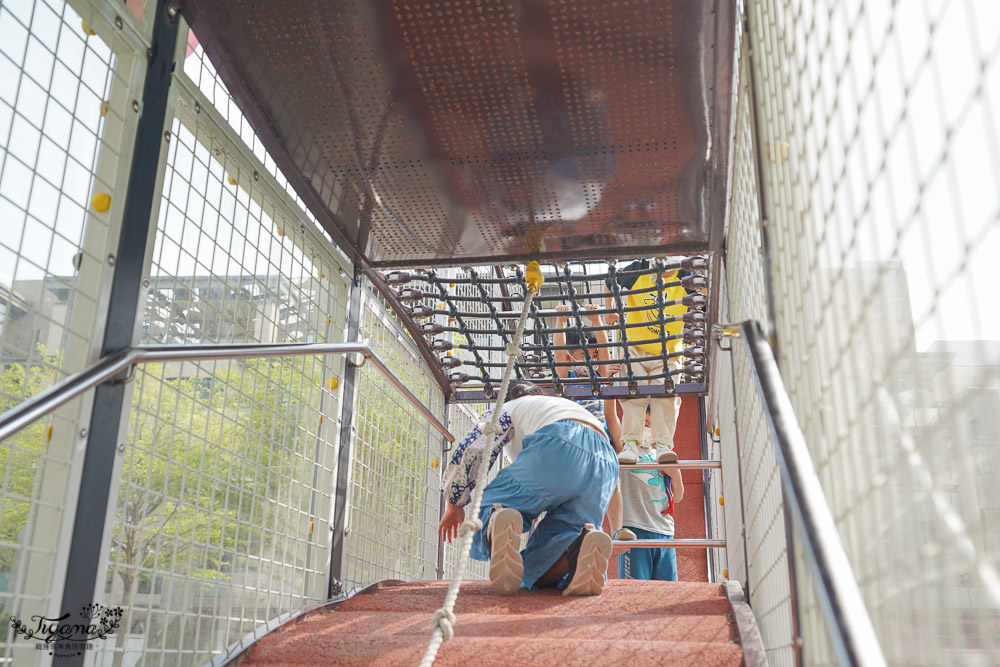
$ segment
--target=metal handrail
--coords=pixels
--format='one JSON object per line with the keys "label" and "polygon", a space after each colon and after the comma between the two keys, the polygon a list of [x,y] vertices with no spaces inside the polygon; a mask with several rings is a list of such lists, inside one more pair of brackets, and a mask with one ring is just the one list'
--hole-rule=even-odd
{"label": "metal handrail", "polygon": [[679,470],[702,469],[722,469],[722,464],[721,460],[679,460],[672,463],[643,463],[627,464],[619,463],[620,470],[667,470],[672,469]]}
{"label": "metal handrail", "polygon": [[805,549],[805,555],[813,576],[817,595],[835,653],[841,665],[885,666],[886,662],[878,639],[856,581],[800,427],[771,349],[758,322],[746,321],[739,325],[749,356],[769,428],[776,444],[776,458],[780,469],[786,506],[790,508]]}
{"label": "metal handrail", "polygon": [[680,538],[678,539],[647,539],[625,540],[614,540],[612,543],[614,548],[703,548],[707,549],[714,548],[726,548],[727,544],[726,540],[689,538]]}
{"label": "metal handrail", "polygon": [[207,345],[155,345],[131,347],[104,358],[85,369],[70,376],[28,400],[0,415],[0,440],[10,437],[25,427],[86,391],[114,377],[134,365],[147,362],[190,361],[333,354],[361,354],[377,368],[431,424],[451,442],[456,438],[385,364],[366,342],[332,343],[217,344]]}

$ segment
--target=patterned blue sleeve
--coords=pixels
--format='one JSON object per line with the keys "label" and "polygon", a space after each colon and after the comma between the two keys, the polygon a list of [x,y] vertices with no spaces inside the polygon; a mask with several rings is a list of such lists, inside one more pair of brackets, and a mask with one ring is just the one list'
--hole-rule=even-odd
{"label": "patterned blue sleeve", "polygon": [[[483,454],[487,446],[486,437],[481,430],[490,420],[492,414],[486,413],[479,422],[455,448],[442,481],[442,490],[445,494],[449,503],[459,506],[465,506],[470,502]],[[499,418],[500,433],[494,435],[488,466],[492,467],[503,448],[513,439],[514,429],[510,415],[505,409]]]}

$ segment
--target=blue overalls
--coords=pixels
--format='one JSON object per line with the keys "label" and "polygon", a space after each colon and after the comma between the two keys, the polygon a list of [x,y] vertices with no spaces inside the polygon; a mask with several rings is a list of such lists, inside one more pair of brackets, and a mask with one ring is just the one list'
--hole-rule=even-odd
{"label": "blue overalls", "polygon": [[[485,488],[479,517],[486,526],[494,504],[518,510],[521,514],[526,528],[544,511],[546,515],[532,534],[522,554],[524,564],[523,587],[529,588],[556,563],[586,523],[593,523],[599,530],[618,479],[619,469],[616,455],[608,440],[590,427],[572,420],[564,420],[544,427],[524,437],[521,452],[513,463],[499,472],[496,478]],[[485,530],[479,530],[474,536],[471,555],[476,560],[489,561],[489,546],[485,540]]]}

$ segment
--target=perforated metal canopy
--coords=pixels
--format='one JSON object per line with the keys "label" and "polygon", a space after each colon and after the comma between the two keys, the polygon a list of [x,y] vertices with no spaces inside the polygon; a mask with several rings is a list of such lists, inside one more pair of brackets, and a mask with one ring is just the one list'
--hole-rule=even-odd
{"label": "perforated metal canopy", "polygon": [[728,165],[735,25],[735,0],[550,0],[546,1],[376,0],[369,2],[186,0],[180,8],[255,130],[316,217],[355,261],[369,267],[472,264],[533,258],[601,258],[711,250],[720,244]]}

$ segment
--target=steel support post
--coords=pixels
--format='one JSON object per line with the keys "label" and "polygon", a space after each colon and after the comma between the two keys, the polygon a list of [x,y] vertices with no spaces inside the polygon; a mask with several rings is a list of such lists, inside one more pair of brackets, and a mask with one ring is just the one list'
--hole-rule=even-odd
{"label": "steel support post", "polygon": [[[157,0],[153,32],[142,96],[141,115],[138,120],[113,275],[105,330],[100,355],[104,358],[131,346],[137,319],[147,244],[156,227],[151,213],[157,196],[156,185],[161,151],[165,143],[164,130],[178,34],[177,9],[167,0]],[[101,570],[102,543],[109,506],[119,431],[124,409],[125,385],[110,381],[96,387],[83,465],[61,606],[61,611],[73,613],[92,603],[99,584],[103,589],[104,574]],[[54,664],[67,667],[84,664],[86,651],[55,651]]]}
{"label": "steel support post", "polygon": [[[354,441],[354,415],[357,398],[357,382],[358,368],[348,356],[345,362],[343,381],[343,399],[338,450],[334,512],[332,524],[330,571],[328,585],[329,595],[332,599],[344,591],[344,571],[346,556],[346,522],[349,491],[351,459]],[[360,331],[363,289],[362,284],[362,274],[356,266],[354,277],[350,287],[347,329],[347,340],[352,341],[358,340]]]}

